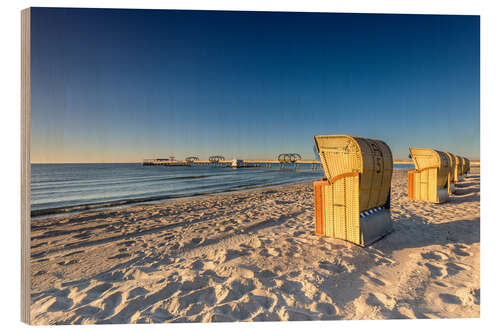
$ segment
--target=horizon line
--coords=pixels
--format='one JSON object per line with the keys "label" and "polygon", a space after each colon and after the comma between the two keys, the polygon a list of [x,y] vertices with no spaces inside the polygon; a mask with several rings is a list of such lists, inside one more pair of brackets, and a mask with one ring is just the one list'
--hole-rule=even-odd
{"label": "horizon line", "polygon": [[[117,161],[99,162],[77,161],[53,162],[35,162],[31,161],[30,164],[83,164],[139,164],[143,162],[141,161]],[[410,159],[393,159],[393,163],[402,162],[412,162],[412,160]],[[480,162],[480,159],[472,159],[469,161],[474,162]]]}

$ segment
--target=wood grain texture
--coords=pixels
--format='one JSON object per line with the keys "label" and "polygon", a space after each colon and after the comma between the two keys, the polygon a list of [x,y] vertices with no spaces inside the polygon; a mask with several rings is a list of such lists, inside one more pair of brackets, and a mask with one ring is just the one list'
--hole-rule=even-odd
{"label": "wood grain texture", "polygon": [[30,258],[30,145],[30,107],[31,103],[30,98],[31,94],[30,87],[30,27],[31,17],[29,8],[21,11],[21,320],[30,325],[30,293],[31,281]]}

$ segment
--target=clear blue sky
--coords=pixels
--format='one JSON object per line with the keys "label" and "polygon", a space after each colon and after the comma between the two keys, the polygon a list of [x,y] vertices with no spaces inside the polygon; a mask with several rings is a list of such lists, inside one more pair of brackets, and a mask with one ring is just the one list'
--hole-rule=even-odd
{"label": "clear blue sky", "polygon": [[193,154],[205,159],[210,155],[222,155],[228,158],[272,158],[283,152],[296,152],[313,159],[313,136],[319,134],[346,134],[382,139],[391,146],[394,158],[407,158],[409,147],[432,147],[479,159],[480,99],[480,16],[400,15],[138,10],[32,8],[31,80],[32,162],[111,162],[138,161],[143,158],[175,156],[180,159]]}

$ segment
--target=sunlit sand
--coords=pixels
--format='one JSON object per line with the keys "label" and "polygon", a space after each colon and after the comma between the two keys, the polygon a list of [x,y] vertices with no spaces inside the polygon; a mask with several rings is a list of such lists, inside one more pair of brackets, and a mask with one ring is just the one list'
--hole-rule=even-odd
{"label": "sunlit sand", "polygon": [[480,244],[480,182],[479,167],[473,166],[471,175],[458,185],[456,193],[448,203],[440,204],[407,200],[407,171],[395,170],[392,183],[391,204],[394,232],[366,249],[343,241],[315,236],[314,231],[314,207],[312,183],[308,183],[129,207],[82,213],[77,215],[39,219],[32,221],[31,247],[32,293],[31,317],[34,324],[64,324],[170,322],[301,320],[412,318],[456,318],[479,317],[480,280],[479,276]]}

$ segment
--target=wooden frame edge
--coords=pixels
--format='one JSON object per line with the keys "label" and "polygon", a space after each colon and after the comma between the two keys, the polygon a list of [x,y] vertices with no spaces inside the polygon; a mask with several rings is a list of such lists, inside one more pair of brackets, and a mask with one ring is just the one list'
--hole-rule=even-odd
{"label": "wooden frame edge", "polygon": [[30,85],[30,49],[31,41],[30,37],[31,29],[31,9],[28,8],[21,11],[21,321],[30,325],[30,308],[31,302],[30,298],[31,282],[30,255],[30,182],[31,175],[30,162],[30,109],[31,103],[30,98],[31,94]]}

